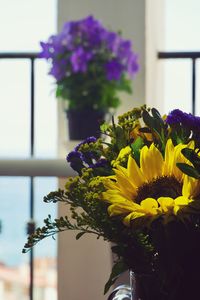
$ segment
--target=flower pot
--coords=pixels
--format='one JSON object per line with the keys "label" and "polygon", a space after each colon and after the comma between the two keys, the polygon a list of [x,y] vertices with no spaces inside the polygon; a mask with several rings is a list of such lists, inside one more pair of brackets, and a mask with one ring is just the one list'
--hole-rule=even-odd
{"label": "flower pot", "polygon": [[92,109],[85,109],[83,110],[69,110],[66,112],[68,120],[68,125],[69,139],[72,140],[82,140],[90,136],[100,137],[100,126],[104,119],[105,113],[101,111]]}

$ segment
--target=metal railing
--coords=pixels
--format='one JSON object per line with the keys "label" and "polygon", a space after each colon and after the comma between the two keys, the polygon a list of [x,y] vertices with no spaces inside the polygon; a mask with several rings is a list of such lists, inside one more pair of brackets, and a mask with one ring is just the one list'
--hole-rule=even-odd
{"label": "metal railing", "polygon": [[[23,53],[0,53],[0,60],[5,59],[27,59],[30,63],[30,128],[30,159],[11,159],[7,160],[3,159],[0,159],[0,168],[1,166],[0,176],[26,176],[30,177],[30,193],[29,218],[30,220],[27,224],[27,233],[29,234],[33,231],[35,227],[34,217],[34,176],[46,176],[65,177],[72,176],[73,173],[67,165],[62,159],[51,159],[47,160],[37,159],[34,158],[35,132],[34,133],[35,123],[35,60],[38,59],[38,53]],[[30,252],[30,257],[29,261],[30,265],[29,295],[29,299],[32,300],[34,299],[33,291],[34,285],[34,252],[33,248]]]}
{"label": "metal railing", "polygon": [[[37,57],[37,53],[0,53],[0,59],[26,59],[30,61],[30,105],[31,109],[30,114],[30,157],[32,158],[34,155],[34,103],[35,93],[34,95],[35,89],[35,66],[34,62]],[[35,227],[34,218],[34,195],[33,180],[33,176],[30,176],[30,197],[29,216],[30,220],[27,225],[28,234],[29,234],[33,231]],[[34,253],[33,249],[31,249],[30,254],[30,279],[29,294],[30,300],[33,300],[33,290],[34,270],[34,265],[33,261],[34,257]]]}

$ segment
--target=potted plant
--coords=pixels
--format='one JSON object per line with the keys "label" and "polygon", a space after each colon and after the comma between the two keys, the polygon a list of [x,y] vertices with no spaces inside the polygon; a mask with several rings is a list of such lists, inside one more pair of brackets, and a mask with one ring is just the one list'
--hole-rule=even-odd
{"label": "potted plant", "polygon": [[117,91],[125,91],[131,94],[131,83],[130,79],[138,70],[137,56],[132,50],[131,42],[122,38],[120,34],[107,30],[101,23],[92,16],[89,16],[81,20],[66,22],[63,27],[62,31],[56,35],[51,36],[46,43],[41,42],[42,51],[39,56],[46,59],[50,62],[50,74],[56,79],[56,96],[64,100],[67,105],[66,111],[69,122],[69,135],[70,139],[78,140],[86,138],[87,136],[96,135],[99,130],[99,123],[104,119],[104,115],[108,112],[110,108],[117,108],[120,102]]}

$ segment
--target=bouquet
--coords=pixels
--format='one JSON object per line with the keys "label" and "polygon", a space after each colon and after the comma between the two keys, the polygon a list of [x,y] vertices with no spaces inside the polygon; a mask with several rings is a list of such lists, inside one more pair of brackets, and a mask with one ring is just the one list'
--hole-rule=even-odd
{"label": "bouquet", "polygon": [[64,100],[67,100],[69,110],[74,110],[93,109],[107,112],[109,108],[116,108],[120,102],[116,91],[125,91],[131,93],[131,83],[130,79],[138,72],[138,56],[133,52],[131,41],[123,39],[120,33],[116,33],[109,30],[104,27],[101,22],[93,18],[93,16],[89,16],[85,18],[77,21],[71,21],[65,23],[61,32],[50,37],[47,42],[41,42],[42,51],[39,56],[46,59],[50,62],[50,74],[56,79],[56,95]]}
{"label": "bouquet", "polygon": [[98,139],[90,137],[78,144],[72,152],[68,154],[67,160],[71,167],[77,172],[77,176],[69,179],[66,183],[65,189],[52,192],[44,198],[44,202],[63,202],[70,207],[71,215],[52,220],[50,215],[44,221],[44,226],[36,230],[29,238],[22,251],[26,252],[38,242],[48,236],[54,235],[65,230],[77,230],[77,239],[87,233],[96,235],[97,238],[101,238],[112,243],[112,250],[116,257],[110,277],[105,286],[105,293],[123,271],[132,270],[136,277],[139,298],[143,300],[161,300],[198,299],[199,287],[200,252],[200,143],[199,131],[200,125],[200,118],[183,112],[177,109],[162,117],[156,109],[143,106],[126,113],[118,118],[118,123],[113,119],[111,125],[103,124],[100,129],[106,137]]}

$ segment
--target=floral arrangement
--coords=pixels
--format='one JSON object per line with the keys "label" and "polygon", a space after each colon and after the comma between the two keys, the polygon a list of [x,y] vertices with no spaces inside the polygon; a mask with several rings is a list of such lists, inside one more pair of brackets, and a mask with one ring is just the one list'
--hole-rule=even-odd
{"label": "floral arrangement", "polygon": [[62,31],[56,35],[51,36],[46,43],[41,42],[42,51],[39,56],[46,59],[50,62],[50,74],[56,79],[56,96],[68,101],[68,109],[79,110],[90,108],[96,109],[107,112],[109,108],[116,108],[120,102],[116,91],[125,91],[131,93],[131,83],[130,79],[138,72],[138,57],[132,50],[132,46],[131,41],[123,39],[120,34],[107,30],[101,23],[92,16],[89,16],[81,20],[66,22],[63,27]]}
{"label": "floral arrangement", "polygon": [[162,117],[156,109],[143,106],[139,108],[135,108],[119,117],[117,124],[113,119],[111,125],[103,124],[100,129],[106,137],[98,139],[90,137],[78,144],[72,152],[68,154],[67,160],[71,167],[77,172],[77,176],[69,179],[66,184],[65,189],[52,192],[44,198],[44,202],[63,202],[70,207],[71,215],[52,220],[49,215],[44,221],[44,226],[37,229],[28,239],[23,251],[26,252],[38,242],[48,236],[54,235],[65,230],[78,230],[77,239],[86,233],[93,234],[97,237],[112,242],[112,250],[116,257],[111,275],[105,286],[105,293],[123,271],[128,270],[133,270],[138,281],[141,300],[162,300],[197,299],[200,262],[200,140],[199,132],[200,118],[183,112],[179,110],[174,110],[168,115]]}

